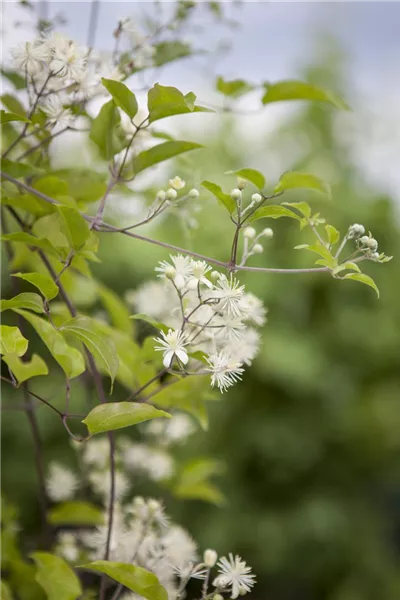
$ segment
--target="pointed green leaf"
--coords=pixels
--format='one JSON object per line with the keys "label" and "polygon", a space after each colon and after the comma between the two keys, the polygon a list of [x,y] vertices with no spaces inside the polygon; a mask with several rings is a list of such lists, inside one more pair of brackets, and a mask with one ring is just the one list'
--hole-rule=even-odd
{"label": "pointed green leaf", "polygon": [[88,502],[72,501],[58,504],[51,509],[48,514],[48,520],[53,525],[62,525],[79,526],[100,525],[104,523],[104,515],[102,509]]}
{"label": "pointed green leaf", "polygon": [[22,293],[10,299],[6,299],[0,300],[0,312],[11,309],[18,308],[25,308],[33,311],[37,313],[44,313],[43,300],[39,295],[35,293]]}
{"label": "pointed green leaf", "polygon": [[162,417],[171,418],[170,414],[164,411],[156,409],[154,406],[144,403],[124,402],[118,402],[114,403],[107,403],[96,406],[86,417],[82,422],[86,424],[91,435],[112,430],[123,428],[156,418]]}
{"label": "pointed green leaf", "polygon": [[17,356],[21,356],[25,354],[27,350],[28,346],[28,341],[21,333],[18,327],[2,325],[0,325],[0,354],[16,354]]}
{"label": "pointed green leaf", "polygon": [[225,193],[220,186],[212,182],[206,180],[201,183],[201,185],[211,192],[218,200],[228,211],[231,215],[235,211],[236,207],[236,203],[235,202],[230,195]]}
{"label": "pointed green leaf", "polygon": [[15,178],[23,178],[31,176],[42,172],[42,170],[32,165],[19,162],[14,162],[6,158],[1,160],[1,170],[5,173]]}
{"label": "pointed green leaf", "polygon": [[138,154],[135,158],[133,164],[134,173],[138,173],[154,165],[189,151],[198,149],[204,147],[200,144],[186,141],[168,141],[155,146]]}
{"label": "pointed green leaf", "polygon": [[46,592],[48,600],[76,600],[83,592],[80,582],[77,576],[64,559],[51,553],[43,552],[35,552],[30,555],[36,564],[37,568],[36,580]]}
{"label": "pointed green leaf", "polygon": [[216,90],[227,96],[234,98],[238,98],[247,93],[255,89],[254,85],[250,84],[244,80],[238,79],[229,81],[224,79],[223,77],[219,76],[216,83]]}
{"label": "pointed green leaf", "polygon": [[117,130],[117,127],[120,122],[120,114],[113,100],[111,100],[102,106],[98,115],[93,121],[89,138],[96,143],[99,148],[101,156],[106,160],[110,160],[114,155],[122,150],[124,146],[124,143]]}
{"label": "pointed green leaf", "polygon": [[306,82],[293,80],[287,80],[278,82],[274,84],[264,83],[265,93],[262,99],[263,104],[266,104],[280,101],[297,100],[302,100],[317,101],[329,103],[339,109],[345,110],[349,110],[348,106],[339,96],[332,92]]}
{"label": "pointed green leaf", "polygon": [[337,243],[340,237],[340,233],[339,232],[336,228],[331,225],[327,224],[326,226],[325,224],[325,230],[327,234],[329,243],[331,245],[333,245]]}
{"label": "pointed green leaf", "polygon": [[81,248],[89,238],[91,234],[88,222],[81,216],[76,209],[65,206],[58,206],[57,208],[62,221],[62,231],[73,249],[77,250]]}
{"label": "pointed green leaf", "polygon": [[108,373],[113,383],[118,370],[119,362],[114,342],[103,335],[97,325],[95,320],[88,317],[76,317],[63,324],[61,330],[72,334],[83,343],[98,362]]}
{"label": "pointed green leaf", "polygon": [[193,98],[194,94],[188,97],[188,95],[184,96],[177,88],[159,85],[157,82],[148,92],[148,99],[149,121],[151,123],[155,121],[166,117],[194,112],[215,112],[202,106],[195,105]]}
{"label": "pointed green leaf", "polygon": [[297,220],[301,220],[301,218],[292,211],[284,206],[278,205],[270,205],[268,206],[263,206],[258,209],[249,217],[248,222],[250,223],[262,218],[270,218],[277,219],[283,217],[288,217]]}
{"label": "pointed green leaf", "polygon": [[265,184],[265,178],[261,172],[254,169],[247,168],[243,168],[235,171],[229,171],[225,174],[234,174],[241,178],[246,180],[252,183],[256,187],[260,190],[264,188]]}
{"label": "pointed green leaf", "polygon": [[311,208],[309,204],[305,202],[291,203],[285,202],[281,203],[286,206],[292,207],[296,209],[303,215],[307,218],[311,218]]}
{"label": "pointed green leaf", "polygon": [[12,276],[17,277],[26,281],[38,288],[46,300],[50,300],[54,298],[58,295],[59,291],[58,286],[54,282],[52,278],[47,275],[34,272],[36,273],[13,273]]}
{"label": "pointed green leaf", "polygon": [[43,238],[39,238],[30,234],[23,232],[17,232],[13,233],[7,234],[1,236],[2,241],[7,241],[23,243],[29,246],[39,248],[50,254],[58,256],[58,251],[49,240]]}
{"label": "pointed green leaf", "polygon": [[357,281],[366,285],[374,289],[378,297],[378,299],[380,295],[379,290],[373,279],[369,276],[363,273],[349,273],[351,274],[346,274],[342,279],[352,280]]}
{"label": "pointed green leaf", "polygon": [[129,564],[119,562],[103,561],[95,561],[79,567],[107,575],[130,590],[148,600],[168,600],[168,594],[164,587],[160,584],[158,579],[154,573],[148,571],[144,568]]}
{"label": "pointed green leaf", "polygon": [[111,94],[116,105],[122,109],[132,120],[137,113],[138,109],[138,104],[135,96],[131,90],[123,83],[115,80],[102,78],[102,84],[108,91]]}
{"label": "pointed green leaf", "polygon": [[46,364],[42,358],[36,354],[33,355],[30,361],[25,362],[20,359],[17,354],[6,354],[3,358],[15,377],[19,384],[35,376],[48,375],[48,369]]}
{"label": "pointed green leaf", "polygon": [[292,171],[288,171],[281,175],[279,182],[275,188],[274,192],[277,193],[290,189],[303,188],[314,190],[330,196],[330,189],[328,185],[315,175]]}
{"label": "pointed green leaf", "polygon": [[5,69],[1,69],[1,75],[2,75],[6,78],[13,84],[16,89],[22,89],[26,88],[26,78],[22,76],[18,73],[15,71]]}
{"label": "pointed green leaf", "polygon": [[179,40],[173,40],[169,41],[164,41],[153,45],[155,52],[153,56],[153,62],[154,66],[159,67],[165,64],[191,55],[192,54],[190,45],[186,43]]}
{"label": "pointed green leaf", "polygon": [[130,315],[130,319],[141,320],[146,322],[151,325],[156,329],[163,331],[165,333],[167,333],[169,329],[167,326],[160,322],[159,322],[152,318],[147,315],[141,313]]}
{"label": "pointed green leaf", "polygon": [[1,124],[2,124],[15,121],[29,122],[31,121],[27,118],[21,115],[11,112],[7,112],[1,109],[0,114],[0,120]]}
{"label": "pointed green leaf", "polygon": [[222,492],[213,484],[209,482],[199,482],[201,483],[185,484],[180,484],[173,488],[173,494],[178,498],[185,500],[198,500],[211,503],[221,507],[226,503],[226,499]]}
{"label": "pointed green leaf", "polygon": [[76,377],[85,371],[85,363],[82,354],[76,349],[68,345],[61,332],[57,330],[46,320],[22,309],[15,309],[15,311],[26,319],[31,324],[56,360],[70,379]]}

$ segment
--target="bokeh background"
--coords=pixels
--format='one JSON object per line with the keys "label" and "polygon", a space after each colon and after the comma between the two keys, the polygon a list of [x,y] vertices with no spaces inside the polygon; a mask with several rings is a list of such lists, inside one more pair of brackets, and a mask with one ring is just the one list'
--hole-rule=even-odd
{"label": "bokeh background", "polygon": [[[197,433],[184,450],[184,455],[213,455],[226,464],[218,483],[229,502],[222,508],[199,502],[183,504],[166,495],[167,510],[192,533],[202,547],[215,547],[219,552],[236,551],[252,565],[258,581],[252,597],[261,600],[391,600],[400,599],[400,275],[399,268],[400,134],[398,126],[400,115],[400,3],[246,2],[223,4],[225,18],[220,23],[204,4],[185,34],[196,49],[206,51],[148,74],[146,83],[157,82],[196,92],[199,100],[222,107],[223,98],[215,92],[215,77],[244,78],[254,83],[289,78],[307,79],[341,93],[354,110],[340,114],[320,104],[286,104],[260,109],[260,94],[251,94],[234,106],[239,112],[176,118],[164,127],[208,146],[195,157],[158,170],[142,183],[161,187],[176,172],[195,186],[205,178],[230,186],[234,182],[222,173],[245,166],[260,169],[272,184],[284,169],[300,169],[318,174],[332,185],[332,201],[291,193],[291,200],[306,199],[343,233],[352,222],[363,223],[379,241],[380,249],[396,258],[386,265],[368,265],[368,273],[375,278],[382,294],[379,302],[372,291],[351,281],[341,283],[323,275],[243,275],[242,280],[270,309],[260,354],[239,385],[210,406],[210,431]],[[23,414],[5,411],[2,424],[3,490],[7,497],[21,505],[21,522],[32,544],[39,525],[36,485],[30,434]],[[155,261],[166,258],[166,252],[131,240],[105,236],[101,241],[102,263],[96,267],[96,275],[121,296],[152,276]],[[196,214],[197,228],[187,229],[178,212],[146,231],[154,236],[225,260],[232,231],[222,209],[204,197]],[[294,224],[282,220],[272,223],[275,234],[251,265],[293,267],[310,266],[309,258],[292,249],[304,239]],[[128,15],[140,20],[147,11],[163,10],[167,16],[171,3],[101,2],[95,47],[110,51],[115,20]],[[90,9],[89,2],[41,2],[39,8],[48,19],[61,14],[66,20],[59,28],[85,43]],[[14,2],[3,2],[3,58],[13,43],[30,35],[26,13]],[[42,408],[38,413],[47,456],[68,461],[69,448],[58,422]],[[94,160],[73,134],[66,141],[53,142],[54,166]],[[108,217],[130,222],[146,201],[140,190],[131,197],[114,198]],[[45,397],[51,392],[57,400],[57,374],[49,383],[36,384]],[[10,294],[7,267],[3,267],[3,293]],[[132,80],[132,89],[143,87],[143,82]],[[15,399],[4,389],[5,402]]]}

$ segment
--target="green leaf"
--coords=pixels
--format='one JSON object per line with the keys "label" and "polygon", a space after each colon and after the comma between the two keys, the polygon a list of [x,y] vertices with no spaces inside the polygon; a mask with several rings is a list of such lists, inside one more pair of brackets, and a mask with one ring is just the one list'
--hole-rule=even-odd
{"label": "green leaf", "polygon": [[29,119],[21,115],[11,112],[7,112],[1,109],[0,114],[0,120],[1,124],[17,121],[28,122],[29,124],[30,120]]}
{"label": "green leaf", "polygon": [[124,143],[116,128],[120,122],[120,114],[113,100],[111,100],[102,106],[98,115],[93,121],[89,138],[96,143],[100,150],[100,153],[103,159],[110,160],[112,157],[123,149]]}
{"label": "green leaf", "polygon": [[21,356],[25,354],[27,350],[28,346],[28,341],[21,333],[18,327],[4,325],[0,325],[0,354],[16,354],[17,356]]}
{"label": "green leaf", "polygon": [[173,488],[173,492],[176,497],[187,500],[199,500],[221,506],[226,504],[226,499],[222,492],[213,484],[209,482],[202,482],[200,483],[184,485],[179,485]]}
{"label": "green leaf", "polygon": [[82,247],[89,238],[91,233],[87,221],[80,215],[78,211],[72,208],[64,206],[58,206],[57,208],[62,220],[62,231],[73,249],[78,250]]}
{"label": "green leaf", "polygon": [[92,171],[88,169],[65,169],[56,172],[58,176],[62,178],[66,181],[68,188],[68,194],[74,198],[79,203],[94,202],[100,199],[105,193],[107,185],[105,174]]}
{"label": "green leaf", "polygon": [[48,600],[76,600],[83,592],[80,582],[77,576],[64,559],[51,553],[43,552],[35,552],[30,555],[35,562],[37,567],[36,581],[42,586],[46,593]]}
{"label": "green leaf", "polygon": [[225,193],[220,186],[212,182],[206,180],[201,183],[201,185],[211,192],[218,200],[228,211],[231,215],[235,211],[236,207],[236,203],[235,202],[230,195]]}
{"label": "green leaf", "polygon": [[134,173],[138,173],[154,165],[174,157],[178,155],[189,151],[198,149],[204,147],[200,144],[186,141],[168,141],[155,146],[138,154],[135,158],[133,164]]}
{"label": "green leaf", "polygon": [[103,561],[102,560],[92,562],[88,564],[79,566],[82,568],[105,574],[135,593],[149,600],[168,600],[168,594],[164,587],[160,584],[158,579],[154,573],[148,571],[144,568],[129,564],[119,562]]}
{"label": "green leaf", "polygon": [[165,333],[167,333],[170,328],[169,328],[165,325],[163,323],[159,322],[145,314],[139,313],[138,314],[132,315],[131,314],[130,319],[141,320],[146,322],[151,325],[156,329],[163,331]]}
{"label": "green leaf", "polygon": [[337,243],[340,237],[340,233],[339,232],[336,228],[331,225],[327,224],[326,226],[325,224],[325,230],[327,234],[329,243],[331,245],[333,245]]}
{"label": "green leaf", "polygon": [[76,349],[68,345],[61,332],[57,330],[47,321],[22,309],[15,309],[15,311],[26,319],[36,331],[55,359],[70,379],[75,378],[85,371],[85,363],[82,354]]}
{"label": "green leaf", "polygon": [[155,52],[153,56],[153,62],[154,66],[159,67],[165,64],[191,55],[192,53],[190,45],[184,42],[177,40],[173,41],[164,41],[153,45]]}
{"label": "green leaf", "polygon": [[332,274],[335,275],[341,272],[341,271],[348,270],[357,271],[355,272],[361,273],[361,271],[357,264],[353,262],[349,261],[340,265],[333,270]]}
{"label": "green leaf", "polygon": [[238,98],[243,95],[255,89],[255,87],[244,80],[239,79],[235,80],[228,81],[223,79],[223,77],[219,76],[216,83],[216,89],[223,94],[234,98]]}
{"label": "green leaf", "polygon": [[1,99],[2,103],[7,110],[11,112],[21,116],[26,117],[26,111],[24,107],[20,101],[17,97],[11,94],[6,93],[1,95]]}
{"label": "green leaf", "polygon": [[41,172],[41,170],[36,167],[32,165],[19,162],[14,162],[8,159],[4,158],[1,162],[1,170],[5,173],[17,179],[31,176]]}
{"label": "green leaf", "polygon": [[99,508],[91,503],[78,501],[72,501],[59,504],[51,509],[48,514],[48,520],[53,525],[87,526],[92,525],[100,525],[104,523],[104,518],[103,511]]}
{"label": "green leaf", "polygon": [[102,84],[108,91],[111,94],[116,105],[122,109],[132,120],[137,113],[138,109],[138,104],[135,96],[131,90],[123,83],[115,80],[102,78]]}
{"label": "green leaf", "polygon": [[42,358],[38,354],[33,354],[31,360],[26,362],[22,361],[16,354],[6,354],[3,358],[4,361],[9,367],[19,384],[33,377],[48,374],[48,369],[46,364]]}
{"label": "green leaf", "polygon": [[0,599],[3,600],[13,600],[13,597],[10,589],[8,585],[3,581],[1,581],[0,584]]}
{"label": "green leaf", "polygon": [[296,209],[303,215],[307,218],[311,218],[311,208],[309,204],[305,202],[298,202],[293,203],[283,202],[282,204],[286,206],[292,207]]}
{"label": "green leaf", "polygon": [[[47,275],[34,272],[36,273],[13,273],[12,276],[17,277],[26,281],[38,288],[47,301],[51,300],[57,296],[59,292],[59,288],[54,282],[52,278]],[[34,312],[38,312],[37,310]]]}
{"label": "green leaf", "polygon": [[195,112],[215,112],[204,107],[194,104],[195,95],[193,94],[184,96],[177,88],[173,87],[162,86],[157,83],[148,91],[148,99],[149,121],[151,123],[157,120],[167,117],[181,114],[185,114]]}
{"label": "green leaf", "polygon": [[13,84],[16,89],[22,89],[26,88],[26,82],[25,78],[20,75],[20,74],[16,72],[11,70],[1,69],[1,74],[6,78]]}
{"label": "green leaf", "polygon": [[88,317],[76,317],[63,324],[61,328],[62,331],[71,333],[85,345],[89,351],[108,373],[113,384],[118,370],[119,363],[114,342],[103,335],[97,325],[95,320]]}
{"label": "green leaf", "polygon": [[250,223],[262,218],[270,218],[277,219],[283,217],[288,217],[297,220],[302,219],[292,211],[284,206],[278,205],[269,205],[258,208],[249,218],[248,221]]}
{"label": "green leaf", "polygon": [[214,503],[214,504],[221,505],[225,503],[225,499],[222,493],[208,480],[211,476],[221,473],[223,467],[221,463],[213,459],[203,458],[197,458],[184,465],[175,482],[172,491],[178,497],[184,499],[192,499],[201,500]]}
{"label": "green leaf", "polygon": [[23,243],[29,246],[39,248],[50,254],[54,254],[58,256],[58,251],[49,240],[43,238],[39,238],[30,234],[23,232],[16,232],[14,233],[6,234],[1,236],[2,241],[7,241]]}
{"label": "green leaf", "polygon": [[0,312],[11,309],[18,308],[25,308],[33,311],[37,313],[44,313],[43,300],[39,295],[35,293],[22,293],[10,299],[4,299],[0,300]]}
{"label": "green leaf", "polygon": [[123,331],[129,335],[132,333],[132,324],[130,321],[130,317],[129,312],[124,303],[121,301],[119,296],[113,291],[102,284],[98,284],[98,289],[99,295],[104,306],[110,315],[113,323],[115,327]]}
{"label": "green leaf", "polygon": [[366,285],[374,289],[378,297],[378,299],[380,295],[379,290],[373,279],[369,276],[363,273],[351,273],[344,275],[342,279],[352,280],[357,281]]}
{"label": "green leaf", "polygon": [[304,188],[314,190],[330,196],[331,192],[329,186],[322,180],[316,176],[311,174],[303,173],[293,171],[289,171],[282,174],[278,183],[274,190],[275,194],[289,189]]}
{"label": "green leaf", "polygon": [[82,422],[85,423],[91,435],[112,430],[119,429],[144,422],[156,418],[164,417],[171,418],[170,414],[151,405],[143,403],[125,402],[116,402],[114,403],[107,403],[96,406],[86,417]]}
{"label": "green leaf", "polygon": [[296,100],[302,100],[317,101],[329,103],[339,109],[345,110],[349,110],[348,106],[339,96],[332,92],[306,82],[291,80],[287,80],[278,82],[274,84],[264,83],[265,93],[262,99],[262,103],[265,104],[281,101]]}
{"label": "green leaf", "polygon": [[225,174],[234,174],[252,183],[256,187],[260,190],[264,188],[265,184],[265,178],[261,172],[254,169],[247,168],[243,168],[235,171],[229,171]]}

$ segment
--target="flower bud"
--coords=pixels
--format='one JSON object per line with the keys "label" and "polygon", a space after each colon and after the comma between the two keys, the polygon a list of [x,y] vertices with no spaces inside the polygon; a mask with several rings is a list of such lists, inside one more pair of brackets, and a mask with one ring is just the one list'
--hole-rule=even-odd
{"label": "flower bud", "polygon": [[221,275],[218,271],[214,270],[213,270],[210,275],[211,280],[214,282],[218,281]]}
{"label": "flower bud", "polygon": [[141,496],[136,496],[133,501],[134,506],[138,508],[144,506],[145,504],[144,498]]}
{"label": "flower bud", "polygon": [[161,189],[161,190],[158,191],[156,195],[156,199],[162,202],[166,199],[166,195],[165,191]]}
{"label": "flower bud", "polygon": [[261,254],[263,251],[264,250],[262,245],[260,244],[255,244],[252,250],[256,254]]}
{"label": "flower bud", "polygon": [[360,243],[363,245],[368,245],[369,240],[370,240],[369,236],[368,236],[365,235],[360,238]]}
{"label": "flower bud", "polygon": [[272,229],[270,228],[265,228],[262,233],[262,236],[266,237],[267,239],[271,239],[273,237],[274,233]]}
{"label": "flower bud", "polygon": [[261,202],[262,198],[261,194],[257,193],[254,193],[251,197],[252,202],[257,203]]}
{"label": "flower bud", "polygon": [[165,270],[165,275],[168,279],[172,280],[175,278],[176,274],[176,269],[172,266],[168,266]]}
{"label": "flower bud", "polygon": [[373,252],[376,252],[378,247],[378,243],[376,239],[374,238],[369,238],[369,239],[366,245],[367,245],[369,249]]}
{"label": "flower bud", "polygon": [[363,225],[356,223],[352,225],[351,225],[348,230],[347,236],[349,239],[358,238],[364,235],[365,233],[365,229]]}
{"label": "flower bud", "polygon": [[239,189],[240,190],[246,189],[245,188],[247,184],[247,181],[244,179],[240,177],[237,177],[237,185]]}
{"label": "flower bud", "polygon": [[371,256],[371,258],[375,260],[379,260],[380,255],[379,252],[373,252]]}
{"label": "flower bud", "polygon": [[160,508],[161,507],[160,502],[154,499],[149,499],[148,502],[148,507],[151,512],[157,512]]}
{"label": "flower bud", "polygon": [[213,596],[213,600],[224,600],[223,596],[220,594],[216,594]]}
{"label": "flower bud", "polygon": [[169,200],[175,200],[177,197],[177,192],[176,190],[172,188],[168,188],[167,192],[166,193],[166,198]]}
{"label": "flower bud", "polygon": [[241,190],[237,188],[233,189],[232,189],[230,193],[231,198],[237,202],[237,201],[241,200],[242,194]]}
{"label": "flower bud", "polygon": [[199,191],[195,188],[193,188],[189,191],[188,196],[191,198],[197,199],[199,196]]}
{"label": "flower bud", "polygon": [[214,567],[217,561],[218,555],[216,551],[212,549],[206,549],[203,555],[203,560],[205,565],[209,568],[210,568]]}
{"label": "flower bud", "polygon": [[169,180],[169,184],[173,189],[178,190],[182,189],[186,184],[187,183],[178,176],[173,177],[175,178]]}
{"label": "flower bud", "polygon": [[249,239],[253,239],[256,235],[256,230],[252,227],[247,227],[244,229],[243,236]]}

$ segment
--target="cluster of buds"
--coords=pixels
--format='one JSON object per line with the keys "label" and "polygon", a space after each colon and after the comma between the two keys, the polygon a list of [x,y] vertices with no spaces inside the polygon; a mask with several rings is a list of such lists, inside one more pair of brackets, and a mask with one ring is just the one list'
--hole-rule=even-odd
{"label": "cluster of buds", "polygon": [[[176,176],[169,180],[169,186],[166,191],[164,189],[160,189],[157,193],[156,198],[158,201],[163,202],[167,201],[171,202],[177,199],[178,191],[182,190],[186,186],[186,182],[179,177],[180,176]],[[196,188],[193,188],[186,194],[188,198],[196,199],[199,197],[199,192]]]}
{"label": "cluster of buds", "polygon": [[270,228],[266,228],[262,230],[258,235],[254,227],[248,226],[243,230],[244,244],[243,254],[242,258],[241,265],[244,265],[249,257],[255,254],[261,254],[264,249],[262,245],[259,241],[262,238],[271,239],[273,236],[273,230]]}

